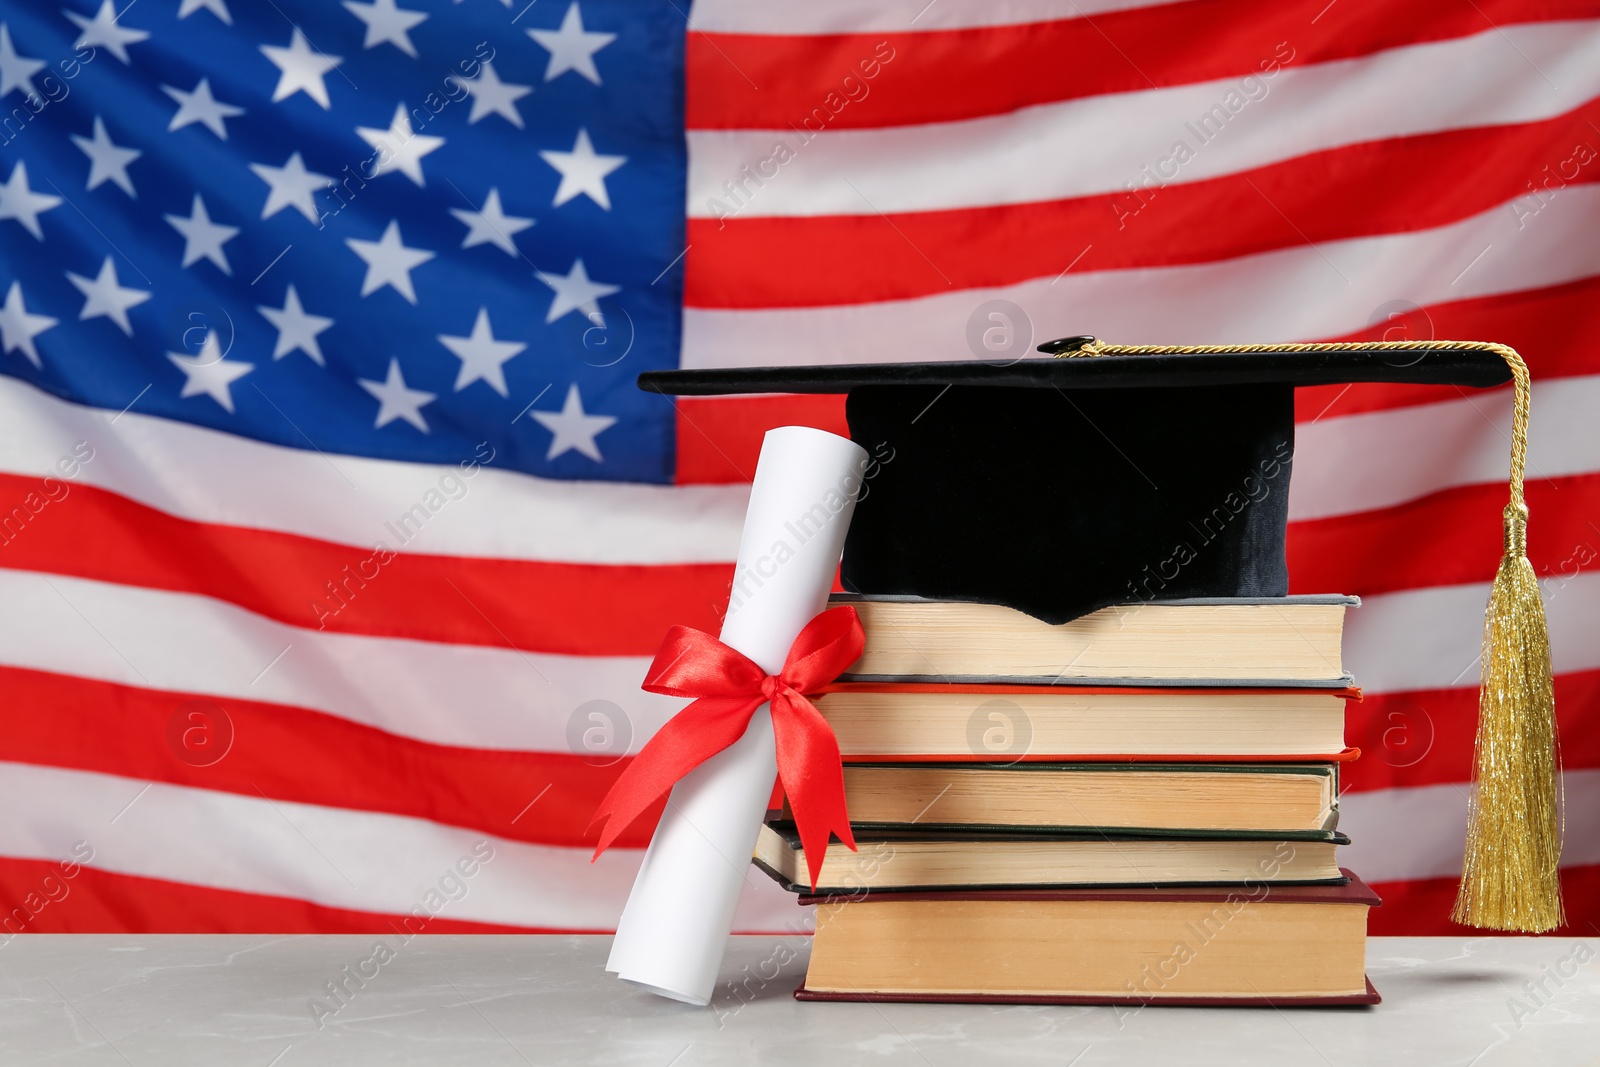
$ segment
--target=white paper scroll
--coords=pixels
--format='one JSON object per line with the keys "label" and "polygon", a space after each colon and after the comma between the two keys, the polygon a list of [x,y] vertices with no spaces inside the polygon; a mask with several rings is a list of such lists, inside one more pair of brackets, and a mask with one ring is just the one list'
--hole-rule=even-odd
{"label": "white paper scroll", "polygon": [[[776,780],[774,735],[768,704],[761,705],[741,740],[700,765],[677,783],[649,847],[618,926],[606,970],[659,995],[697,1005],[709,1004],[759,830]],[[844,438],[808,427],[781,427],[766,433],[752,488],[721,640],[776,675],[801,628],[825,608],[868,460],[867,452]]]}

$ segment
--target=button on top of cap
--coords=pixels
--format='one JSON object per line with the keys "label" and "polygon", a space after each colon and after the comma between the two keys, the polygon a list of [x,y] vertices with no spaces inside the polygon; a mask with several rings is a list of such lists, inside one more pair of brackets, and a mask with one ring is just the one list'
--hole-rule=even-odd
{"label": "button on top of cap", "polygon": [[1080,335],[1071,337],[1057,339],[1045,342],[1036,347],[1038,351],[1049,354],[1058,355],[1079,350],[1095,341],[1093,335]]}

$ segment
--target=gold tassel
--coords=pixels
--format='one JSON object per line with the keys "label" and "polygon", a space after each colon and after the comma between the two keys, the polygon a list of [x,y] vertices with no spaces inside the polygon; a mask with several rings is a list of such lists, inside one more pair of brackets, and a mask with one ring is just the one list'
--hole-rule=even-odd
{"label": "gold tassel", "polygon": [[1510,502],[1504,511],[1504,551],[1491,591],[1485,621],[1473,793],[1462,880],[1451,918],[1458,923],[1500,930],[1539,933],[1559,927],[1565,921],[1558,874],[1560,840],[1553,687],[1546,616],[1536,575],[1526,553],[1527,508],[1522,493],[1529,397],[1528,372],[1520,359],[1507,349],[1516,384]]}
{"label": "gold tassel", "polygon": [[1508,346],[1486,342],[1426,341],[1180,346],[1112,345],[1085,336],[1043,347],[1060,357],[1278,352],[1477,350],[1497,353],[1511,368],[1515,389],[1508,505],[1504,513],[1504,553],[1495,577],[1486,611],[1473,791],[1461,881],[1452,920],[1481,928],[1534,933],[1552,930],[1565,922],[1558,875],[1561,842],[1554,704],[1547,622],[1536,575],[1526,553],[1527,510],[1523,488],[1531,394],[1528,370],[1520,356]]}

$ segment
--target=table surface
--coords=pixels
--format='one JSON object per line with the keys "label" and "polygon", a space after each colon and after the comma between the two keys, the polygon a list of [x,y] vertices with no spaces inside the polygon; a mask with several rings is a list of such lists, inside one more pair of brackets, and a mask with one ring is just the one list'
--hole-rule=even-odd
{"label": "table surface", "polygon": [[[695,1008],[647,995],[603,973],[608,936],[423,936],[376,954],[374,936],[154,936],[30,935],[0,944],[0,1064],[244,1065],[290,1067],[318,1064],[622,1064],[663,1067],[743,1063],[816,1067],[1021,1063],[1081,1067],[1115,1063],[1253,1064],[1564,1065],[1600,1063],[1600,938],[1373,938],[1368,949],[1368,972],[1385,999],[1378,1008],[1302,1010],[799,1003],[790,996],[805,971],[808,939],[752,936],[731,939],[717,996],[708,1008]],[[324,987],[343,978],[348,995],[335,1001]],[[370,976],[361,987],[344,976],[358,967]]]}

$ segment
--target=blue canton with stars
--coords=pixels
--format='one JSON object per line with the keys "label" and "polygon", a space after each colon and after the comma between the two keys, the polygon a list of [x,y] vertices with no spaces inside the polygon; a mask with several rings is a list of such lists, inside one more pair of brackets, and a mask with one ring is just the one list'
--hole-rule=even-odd
{"label": "blue canton with stars", "polygon": [[676,5],[622,0],[61,0],[0,7],[0,371],[78,403],[167,417],[298,449],[448,464],[495,452],[492,464],[550,477],[669,482],[675,459],[672,403],[636,389],[637,374],[678,364],[686,159],[683,126],[683,13]]}

